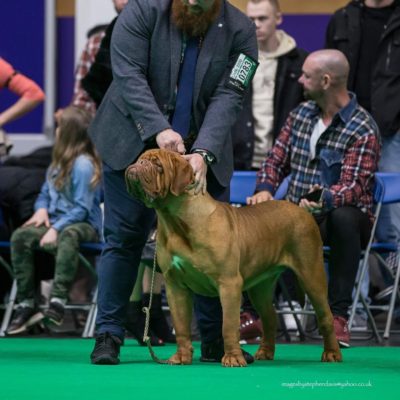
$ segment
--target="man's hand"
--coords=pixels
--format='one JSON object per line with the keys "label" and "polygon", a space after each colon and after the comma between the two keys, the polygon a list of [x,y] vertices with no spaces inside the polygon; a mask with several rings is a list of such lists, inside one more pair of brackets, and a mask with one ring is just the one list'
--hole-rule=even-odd
{"label": "man's hand", "polygon": [[250,197],[247,197],[246,201],[247,205],[253,205],[267,201],[273,200],[274,198],[271,193],[265,190],[257,193]]}
{"label": "man's hand", "polygon": [[44,208],[40,208],[33,214],[31,218],[24,223],[23,226],[27,226],[32,225],[36,227],[38,227],[42,225],[44,225],[49,228],[50,228],[50,223],[48,214],[47,209]]}
{"label": "man's hand", "polygon": [[207,165],[204,161],[202,155],[195,153],[187,155],[183,157],[189,162],[193,169],[195,176],[195,194],[201,193],[204,194],[206,193],[207,185],[206,177],[207,173]]}
{"label": "man's hand", "polygon": [[[299,206],[302,208],[304,208],[311,213],[318,212],[322,209],[323,205],[322,199],[320,202],[310,201],[304,198],[303,197],[300,201]],[[321,186],[318,185],[314,185],[309,192],[310,193],[321,189]]]}
{"label": "man's hand", "polygon": [[180,134],[171,129],[167,129],[158,133],[156,137],[156,141],[159,148],[162,149],[173,151],[177,152],[181,154],[185,154],[186,150],[184,145],[183,140]]}
{"label": "man's hand", "polygon": [[57,243],[58,233],[54,228],[49,228],[49,229],[43,236],[40,241],[40,246],[43,247],[51,248],[56,246]]}

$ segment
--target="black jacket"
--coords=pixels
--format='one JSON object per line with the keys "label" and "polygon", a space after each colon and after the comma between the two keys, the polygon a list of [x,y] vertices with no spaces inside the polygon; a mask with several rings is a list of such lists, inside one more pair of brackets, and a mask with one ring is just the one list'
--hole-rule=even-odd
{"label": "black jacket", "polygon": [[96,55],[95,60],[91,66],[87,74],[82,78],[81,83],[82,86],[89,95],[95,102],[97,108],[98,108],[113,79],[112,73],[110,49],[111,36],[117,19],[117,16],[108,26],[106,29],[105,34],[101,42],[99,50]]}
{"label": "black jacket", "polygon": [[[371,112],[378,125],[383,136],[391,136],[400,129],[400,1],[396,0],[396,6],[386,26],[380,41],[372,72],[371,99]],[[355,72],[357,65],[361,40],[361,20],[364,0],[353,0],[346,6],[336,11],[329,22],[326,37],[326,48],[334,48],[343,52],[348,59],[351,67],[348,84],[349,90],[354,90],[355,80]]]}
{"label": "black jacket", "polygon": [[[300,102],[304,100],[302,87],[298,82],[302,70],[302,66],[307,54],[303,49],[296,48],[288,53],[278,58],[278,63],[275,83],[273,135],[275,139],[278,135],[290,111],[296,107]],[[254,147],[254,118],[252,112],[252,91],[250,89],[243,102],[243,108],[232,131],[234,151],[234,166],[235,170],[247,170],[251,169]]]}

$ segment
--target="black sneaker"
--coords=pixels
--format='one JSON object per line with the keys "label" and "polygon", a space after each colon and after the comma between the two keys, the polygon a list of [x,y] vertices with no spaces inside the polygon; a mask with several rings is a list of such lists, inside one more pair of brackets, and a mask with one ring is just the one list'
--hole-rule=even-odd
{"label": "black sneaker", "polygon": [[119,359],[120,347],[122,343],[121,339],[115,335],[111,335],[108,331],[97,336],[95,346],[93,351],[91,354],[91,360],[92,364],[108,365],[112,365],[119,364]]}
{"label": "black sneaker", "polygon": [[63,305],[59,302],[51,301],[49,307],[44,313],[44,323],[47,324],[59,326],[62,325],[64,318],[65,309]]}
{"label": "black sneaker", "polygon": [[23,306],[19,306],[14,313],[14,315],[6,332],[7,335],[13,335],[21,333],[26,331],[30,327],[38,323],[43,319],[43,314],[31,307]]}
{"label": "black sneaker", "polygon": [[[224,355],[223,339],[219,339],[215,341],[207,344],[203,343],[201,345],[201,353],[200,362],[221,362],[222,358]],[[242,349],[242,353],[248,365],[254,362],[253,356],[249,353]]]}

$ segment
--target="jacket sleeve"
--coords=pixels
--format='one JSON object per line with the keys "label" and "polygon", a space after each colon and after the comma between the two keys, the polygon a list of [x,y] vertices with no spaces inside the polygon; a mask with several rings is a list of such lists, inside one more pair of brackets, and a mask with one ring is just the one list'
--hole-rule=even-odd
{"label": "jacket sleeve", "polygon": [[49,209],[50,198],[49,191],[49,186],[46,178],[46,180],[42,186],[39,194],[35,202],[34,207],[34,211],[36,211],[41,208]]}
{"label": "jacket sleeve", "polygon": [[159,132],[171,127],[167,120],[159,109],[147,80],[148,64],[150,56],[150,43],[155,21],[147,1],[130,1],[118,18],[111,39],[111,57],[114,81],[120,89],[119,92],[122,97],[143,141],[147,140]]}
{"label": "jacket sleeve", "polygon": [[51,226],[58,231],[62,231],[66,227],[75,223],[87,221],[95,199],[96,190],[91,187],[91,181],[94,171],[94,166],[88,159],[78,158],[75,162],[72,172],[71,181],[73,200],[72,198],[73,206],[67,213],[61,215]]}
{"label": "jacket sleeve", "polygon": [[281,131],[274,145],[268,154],[260,169],[257,173],[257,179],[255,192],[259,192],[265,190],[274,195],[278,187],[285,177],[290,174],[291,142],[291,132],[293,123],[293,119],[292,115],[289,115],[284,126]]}
{"label": "jacket sleeve", "polygon": [[217,86],[209,102],[206,113],[197,138],[192,148],[206,149],[216,157],[217,163],[225,147],[227,136],[231,134],[231,130],[241,109],[244,93],[240,93],[230,87],[226,83],[228,78],[240,54],[244,54],[251,57],[252,59],[257,60],[258,56],[257,44],[254,24],[249,24],[247,31],[242,36],[241,42],[231,49],[228,65]]}

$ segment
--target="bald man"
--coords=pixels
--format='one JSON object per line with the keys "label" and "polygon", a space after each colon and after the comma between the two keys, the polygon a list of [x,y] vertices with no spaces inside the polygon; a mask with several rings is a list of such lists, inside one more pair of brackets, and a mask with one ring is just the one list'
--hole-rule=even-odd
{"label": "bald man", "polygon": [[292,174],[286,199],[308,210],[314,217],[319,226],[323,242],[331,247],[331,256],[329,260],[329,285],[328,292],[330,305],[334,318],[335,332],[340,345],[348,348],[350,344],[350,337],[347,323],[349,307],[352,301],[352,294],[362,249],[367,245],[372,225],[372,211],[374,176],[378,163],[380,151],[377,126],[371,116],[358,104],[354,94],[347,91],[346,86],[350,66],[342,52],[335,50],[322,50],[310,54],[304,62],[299,82],[303,87],[304,95],[307,100],[291,112],[274,145],[259,171],[255,195],[247,199],[249,204],[254,204],[272,199],[277,188],[286,175]]}

